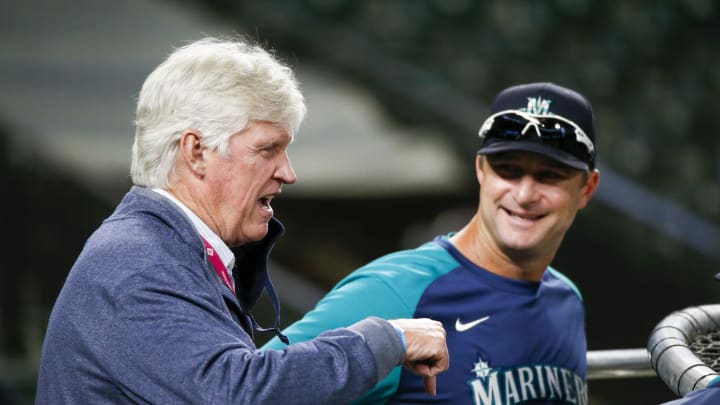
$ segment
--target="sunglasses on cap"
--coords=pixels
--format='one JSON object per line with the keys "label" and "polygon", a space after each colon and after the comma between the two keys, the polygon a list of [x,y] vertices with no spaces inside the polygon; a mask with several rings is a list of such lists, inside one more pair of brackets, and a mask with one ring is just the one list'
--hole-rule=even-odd
{"label": "sunglasses on cap", "polygon": [[490,116],[481,127],[479,133],[481,139],[493,137],[510,140],[515,140],[533,133],[543,141],[551,141],[558,142],[559,147],[573,150],[580,144],[591,159],[594,151],[594,143],[578,125],[571,121],[559,116],[538,116],[515,110],[504,110]]}

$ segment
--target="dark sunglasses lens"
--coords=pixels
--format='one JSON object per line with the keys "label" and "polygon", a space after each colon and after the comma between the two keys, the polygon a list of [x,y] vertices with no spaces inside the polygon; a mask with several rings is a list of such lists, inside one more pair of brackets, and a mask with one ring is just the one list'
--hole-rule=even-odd
{"label": "dark sunglasses lens", "polygon": [[522,132],[528,121],[523,117],[513,114],[505,114],[495,118],[493,124],[488,133],[488,135],[506,139],[516,139],[523,135]]}
{"label": "dark sunglasses lens", "polygon": [[575,129],[570,125],[562,121],[550,118],[543,119],[540,119],[541,124],[538,128],[541,138],[546,139],[555,140],[564,139],[570,136],[574,137]]}

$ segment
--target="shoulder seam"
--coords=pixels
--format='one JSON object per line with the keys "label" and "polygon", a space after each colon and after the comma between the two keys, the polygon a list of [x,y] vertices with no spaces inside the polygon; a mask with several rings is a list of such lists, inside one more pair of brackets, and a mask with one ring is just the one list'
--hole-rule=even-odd
{"label": "shoulder seam", "polygon": [[584,302],[583,297],[577,286],[566,276],[560,272],[556,270],[551,267],[548,267],[548,271],[553,275],[568,285],[575,293],[579,298],[581,302]]}

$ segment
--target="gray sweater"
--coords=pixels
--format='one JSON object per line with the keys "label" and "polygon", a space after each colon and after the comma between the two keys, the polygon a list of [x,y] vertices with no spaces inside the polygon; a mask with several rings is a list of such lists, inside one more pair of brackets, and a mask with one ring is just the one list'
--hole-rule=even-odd
{"label": "gray sweater", "polygon": [[202,240],[183,213],[161,195],[143,188],[133,187],[113,213],[88,240],[67,278],[51,314],[41,356],[36,404],[343,404],[357,398],[372,387],[402,361],[404,355],[401,341],[394,328],[387,322],[373,317],[347,328],[329,331],[308,342],[291,345],[280,351],[258,352],[252,339],[252,323],[248,312],[256,302],[267,280],[267,257],[283,226],[273,218],[268,236],[262,241],[243,246],[236,251],[236,296],[220,281],[206,256]]}

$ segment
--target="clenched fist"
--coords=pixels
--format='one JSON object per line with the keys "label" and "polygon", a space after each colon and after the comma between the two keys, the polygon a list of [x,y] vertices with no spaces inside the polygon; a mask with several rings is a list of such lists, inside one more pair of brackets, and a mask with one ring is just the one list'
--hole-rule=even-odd
{"label": "clenched fist", "polygon": [[427,318],[420,319],[398,319],[388,321],[395,326],[403,330],[406,338],[406,349],[404,366],[415,373],[424,377],[425,391],[432,396],[436,395],[436,375],[449,368],[449,355],[446,343],[446,333],[441,323]]}

